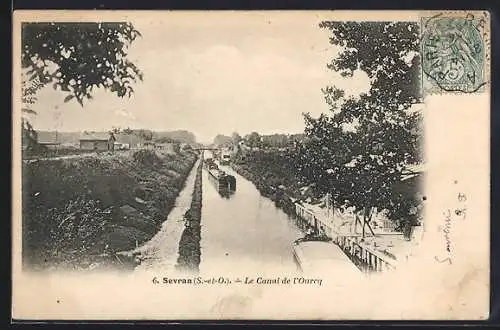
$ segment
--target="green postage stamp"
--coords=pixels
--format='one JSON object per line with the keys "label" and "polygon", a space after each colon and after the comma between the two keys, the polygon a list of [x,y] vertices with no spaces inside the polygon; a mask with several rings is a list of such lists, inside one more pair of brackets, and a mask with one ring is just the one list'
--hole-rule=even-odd
{"label": "green postage stamp", "polygon": [[423,79],[423,86],[426,93],[467,93],[484,92],[484,86],[488,84],[489,74],[488,70],[489,54],[489,41],[487,37],[488,12],[439,14],[431,17],[422,18],[422,38],[421,43]]}

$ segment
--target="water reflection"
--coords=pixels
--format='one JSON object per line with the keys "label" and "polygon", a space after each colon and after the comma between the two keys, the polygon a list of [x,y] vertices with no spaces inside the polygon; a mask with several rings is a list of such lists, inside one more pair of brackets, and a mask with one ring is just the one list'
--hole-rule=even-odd
{"label": "water reflection", "polygon": [[234,196],[235,192],[236,191],[225,188],[222,188],[218,189],[218,191],[219,194],[222,198],[229,199],[233,196]]}
{"label": "water reflection", "polygon": [[205,170],[203,176],[203,200],[201,230],[201,250],[202,248],[200,271],[205,272],[218,271],[222,268],[235,269],[249,268],[255,271],[276,271],[277,269],[296,270],[291,251],[293,241],[303,235],[295,223],[296,220],[289,217],[281,210],[277,208],[271,200],[261,196],[253,184],[228,167],[220,166],[226,173],[234,176],[238,187],[237,191],[223,190],[219,189],[216,181]]}

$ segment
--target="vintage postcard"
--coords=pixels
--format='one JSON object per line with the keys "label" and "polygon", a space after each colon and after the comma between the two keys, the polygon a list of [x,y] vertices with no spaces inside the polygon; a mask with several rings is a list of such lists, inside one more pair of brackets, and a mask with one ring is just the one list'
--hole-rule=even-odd
{"label": "vintage postcard", "polygon": [[480,320],[489,318],[490,176],[490,13],[471,11],[15,11],[13,23],[13,165],[13,319],[20,320],[354,320]]}

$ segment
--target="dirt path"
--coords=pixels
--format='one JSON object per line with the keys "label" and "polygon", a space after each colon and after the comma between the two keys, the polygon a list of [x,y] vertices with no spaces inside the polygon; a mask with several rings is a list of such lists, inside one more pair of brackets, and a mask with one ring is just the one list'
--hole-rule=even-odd
{"label": "dirt path", "polygon": [[127,253],[130,254],[138,254],[142,262],[135,270],[139,271],[159,269],[166,271],[174,270],[177,262],[179,246],[179,242],[185,227],[184,222],[184,214],[191,206],[192,197],[197,170],[200,163],[200,159],[197,160],[191,171],[186,181],[184,189],[180,193],[176,200],[175,205],[162,225],[161,229],[152,239],[136,249]]}

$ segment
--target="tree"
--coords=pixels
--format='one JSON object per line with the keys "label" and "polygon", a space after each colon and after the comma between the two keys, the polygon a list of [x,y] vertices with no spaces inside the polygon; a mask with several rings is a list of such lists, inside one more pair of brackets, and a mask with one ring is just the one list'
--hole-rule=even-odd
{"label": "tree", "polygon": [[118,23],[22,23],[22,68],[26,69],[29,80],[37,80],[43,86],[51,83],[55,90],[59,89],[67,93],[65,102],[74,98],[83,106],[84,99],[90,99],[94,88],[104,88],[116,93],[120,98],[126,95],[130,97],[133,92],[132,83],[142,79],[142,73],[127,57],[128,46],[141,34],[130,23]]}
{"label": "tree", "polygon": [[261,145],[261,136],[256,132],[252,132],[244,137],[249,147],[260,147]]}
{"label": "tree", "polygon": [[[141,34],[129,23],[22,23],[22,42],[21,64],[23,69],[22,86],[22,114],[37,114],[33,107],[37,100],[36,95],[38,91],[48,84],[52,84],[55,90],[59,89],[68,94],[63,101],[67,102],[75,98],[82,107],[84,99],[91,99],[94,88],[102,87],[116,93],[120,98],[126,95],[131,96],[133,92],[132,83],[142,80],[143,76],[139,69],[126,58],[129,45]],[[23,118],[22,133],[31,144],[36,143],[36,136],[34,128],[29,124],[28,118]]]}
{"label": "tree", "polygon": [[326,21],[320,23],[320,27],[331,31],[330,43],[341,48],[340,54],[327,65],[329,69],[339,72],[346,77],[352,76],[355,70],[363,70],[371,80],[370,91],[357,97],[346,97],[345,92],[334,86],[327,86],[323,91],[325,99],[331,110],[330,115],[321,115],[318,119],[305,114],[307,141],[300,147],[299,158],[299,170],[308,181],[314,182],[319,193],[330,193],[335,205],[345,207],[353,206],[357,212],[362,211],[362,229],[364,237],[365,225],[369,222],[374,208],[394,210],[405,206],[393,187],[398,183],[407,164],[420,161],[418,128],[422,118],[418,112],[411,111],[412,105],[421,101],[419,78],[420,59],[419,54],[419,31],[417,22],[334,22]]}
{"label": "tree", "polygon": [[123,133],[127,135],[129,135],[133,134],[133,130],[131,128],[127,127],[128,128],[123,129]]}
{"label": "tree", "polygon": [[24,114],[36,114],[36,112],[33,108],[33,106],[37,101],[36,93],[45,85],[41,83],[37,77],[32,79],[28,80],[25,74],[22,77],[22,84],[21,88],[22,94],[22,109],[21,109]]}
{"label": "tree", "polygon": [[178,142],[174,142],[173,145],[173,151],[178,154],[179,152],[180,154],[180,143]]}
{"label": "tree", "polygon": [[139,131],[138,129],[137,136],[138,136],[146,141],[151,141],[153,138],[153,132],[150,130],[140,129]]}
{"label": "tree", "polygon": [[284,145],[285,144],[284,140],[286,140],[286,135],[282,134],[273,134],[269,135],[262,135],[261,140],[262,146],[266,148],[278,148]]}
{"label": "tree", "polygon": [[231,136],[232,140],[234,145],[238,145],[242,139],[242,137],[238,134],[240,133],[234,132],[233,132]]}
{"label": "tree", "polygon": [[162,137],[157,138],[156,137],[155,142],[162,143],[175,143],[179,142],[171,138],[166,136],[162,136]]}
{"label": "tree", "polygon": [[231,145],[232,143],[232,139],[231,137],[220,134],[217,134],[215,138],[214,139],[213,144],[218,147],[226,147]]}
{"label": "tree", "polygon": [[38,145],[38,135],[37,133],[32,126],[27,120],[23,119],[22,122],[22,145],[26,147],[26,150],[31,151],[36,150],[36,149]]}

